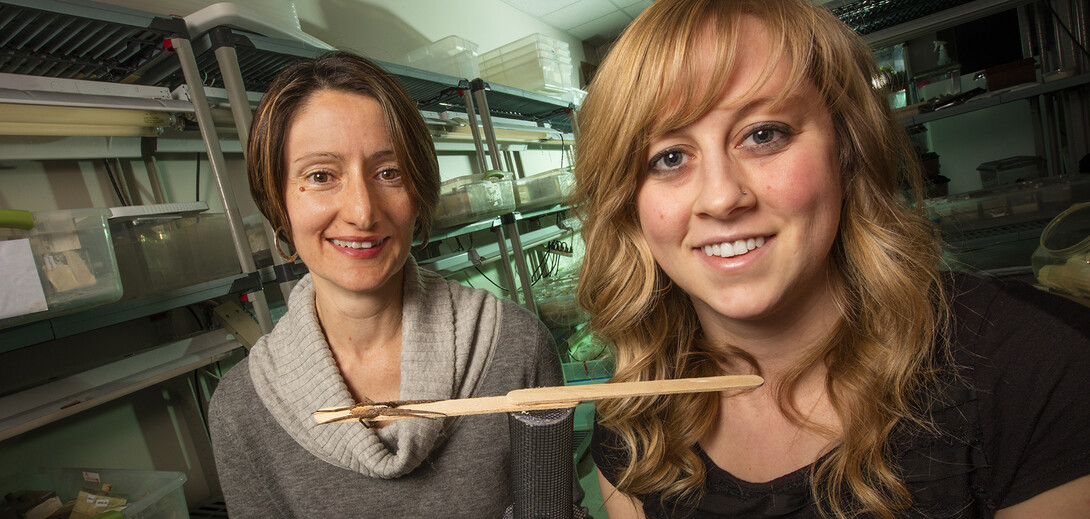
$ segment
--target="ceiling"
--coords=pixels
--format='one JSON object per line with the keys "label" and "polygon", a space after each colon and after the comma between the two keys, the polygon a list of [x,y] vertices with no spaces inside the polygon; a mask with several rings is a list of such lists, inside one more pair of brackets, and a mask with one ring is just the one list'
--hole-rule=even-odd
{"label": "ceiling", "polygon": [[594,46],[598,46],[613,39],[617,35],[641,12],[653,2],[651,0],[501,0],[506,3],[532,16],[557,29],[567,33]]}

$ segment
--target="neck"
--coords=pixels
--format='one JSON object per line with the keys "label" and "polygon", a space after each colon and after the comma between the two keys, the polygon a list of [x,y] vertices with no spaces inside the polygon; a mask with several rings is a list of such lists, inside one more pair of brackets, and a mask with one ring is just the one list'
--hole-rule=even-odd
{"label": "neck", "polygon": [[712,344],[730,345],[745,351],[757,361],[767,382],[777,384],[785,373],[800,369],[823,368],[817,371],[825,372],[822,365],[801,366],[815,349],[823,346],[843,319],[832,297],[832,289],[811,292],[814,296],[797,300],[787,308],[783,308],[759,319],[730,319],[698,304],[697,312],[704,334]]}
{"label": "neck", "polygon": [[315,279],[315,303],[318,319],[331,349],[336,356],[348,354],[357,355],[392,344],[400,344],[402,312],[404,270],[399,275],[392,277],[380,290],[365,292],[351,292]]}

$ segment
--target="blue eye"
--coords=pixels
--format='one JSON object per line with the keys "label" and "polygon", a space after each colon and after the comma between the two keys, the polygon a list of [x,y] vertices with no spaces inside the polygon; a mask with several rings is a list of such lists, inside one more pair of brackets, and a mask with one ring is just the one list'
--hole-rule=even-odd
{"label": "blue eye", "polygon": [[761,129],[751,134],[752,140],[757,144],[764,144],[772,141],[775,136],[776,131],[768,129]]}
{"label": "blue eye", "polygon": [[785,125],[774,123],[762,123],[748,132],[741,146],[756,148],[760,150],[769,151],[768,148],[773,148],[777,149],[789,143],[793,134],[788,129]]}
{"label": "blue eye", "polygon": [[660,172],[665,172],[678,169],[684,166],[688,159],[687,154],[683,151],[679,149],[668,149],[660,152],[651,158],[649,162],[649,172],[653,173]]}

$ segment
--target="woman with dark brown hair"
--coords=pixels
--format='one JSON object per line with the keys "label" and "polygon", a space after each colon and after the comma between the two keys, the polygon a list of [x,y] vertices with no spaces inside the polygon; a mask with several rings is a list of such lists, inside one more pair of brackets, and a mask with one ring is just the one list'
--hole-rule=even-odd
{"label": "woman with dark brown hair", "polygon": [[1086,517],[1090,501],[1090,413],[1084,398],[1090,391],[1090,313],[1086,308],[1028,287],[941,271],[940,241],[921,209],[919,173],[903,132],[871,80],[876,71],[873,55],[862,39],[828,12],[803,0],[657,0],[628,28],[599,68],[580,111],[575,198],[584,214],[585,254],[578,293],[596,334],[614,344],[617,382],[759,372],[766,384],[746,392],[643,397],[601,402],[592,448],[610,519],[629,517]]}
{"label": "woman with dark brown hair", "polygon": [[320,408],[349,406],[357,402],[443,399],[500,395],[519,388],[560,384],[559,362],[549,333],[532,315],[510,302],[448,281],[417,266],[409,254],[414,238],[426,243],[438,198],[439,172],[431,137],[415,105],[395,78],[367,60],[345,53],[335,53],[288,67],[274,80],[257,108],[249,139],[248,168],[253,198],[276,230],[276,250],[290,261],[297,254],[310,270],[291,293],[287,313],[220,382],[210,405],[210,425],[217,466],[229,513],[233,517],[501,517],[509,504],[507,423],[504,415],[394,421],[368,427],[356,422],[315,426],[312,413]]}

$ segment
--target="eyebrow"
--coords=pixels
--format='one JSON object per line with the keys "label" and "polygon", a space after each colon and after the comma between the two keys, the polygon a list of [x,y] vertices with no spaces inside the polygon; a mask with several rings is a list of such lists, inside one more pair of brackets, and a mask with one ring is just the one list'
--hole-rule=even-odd
{"label": "eyebrow", "polygon": [[[292,164],[319,159],[340,160],[344,160],[344,156],[338,153],[330,152],[324,152],[321,151],[308,153],[294,160]],[[376,151],[365,159],[369,161],[373,161],[390,158],[395,156],[394,151],[389,149]]]}

